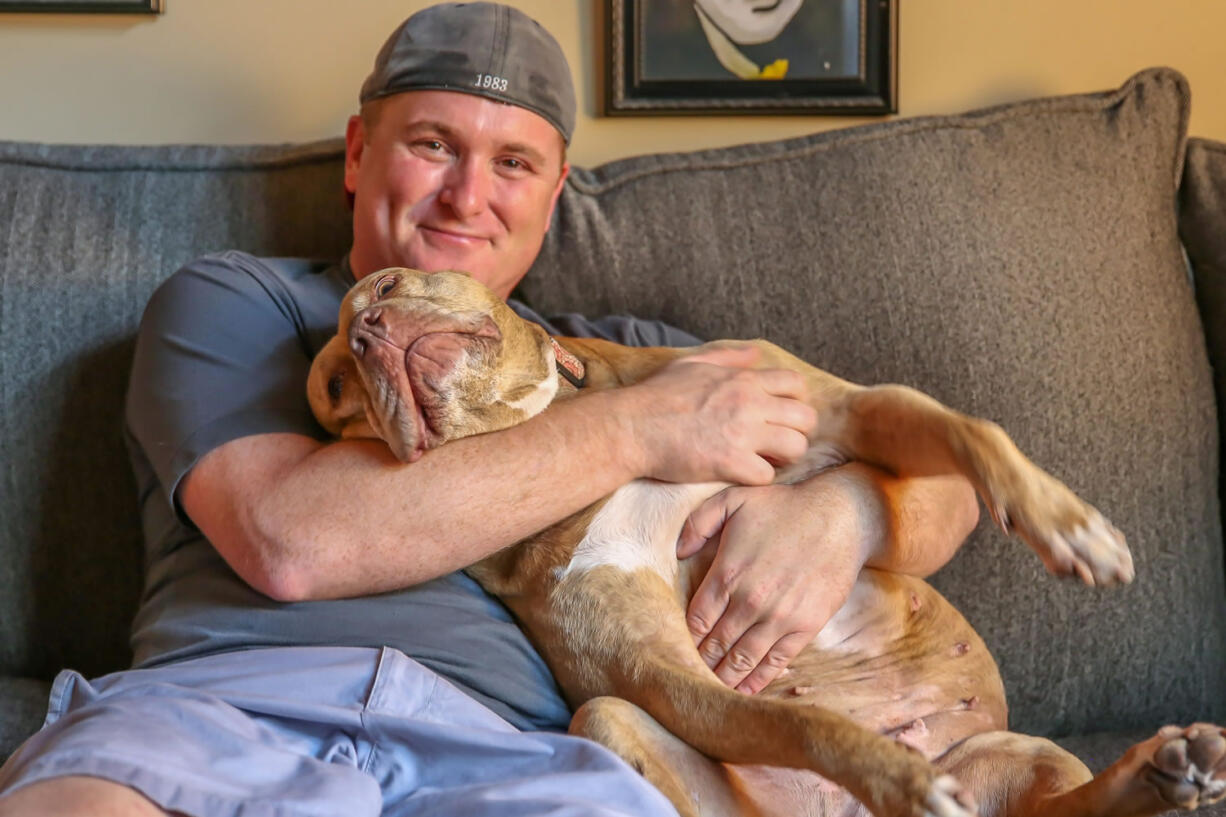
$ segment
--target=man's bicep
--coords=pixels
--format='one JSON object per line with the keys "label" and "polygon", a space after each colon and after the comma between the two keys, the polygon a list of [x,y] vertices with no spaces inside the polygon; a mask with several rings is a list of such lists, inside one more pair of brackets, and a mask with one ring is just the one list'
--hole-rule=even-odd
{"label": "man's bicep", "polygon": [[203,456],[182,479],[175,498],[186,515],[238,575],[256,590],[275,597],[277,576],[264,531],[259,526],[261,505],[292,470],[325,445],[312,437],[291,433],[272,433],[240,437],[220,445]]}

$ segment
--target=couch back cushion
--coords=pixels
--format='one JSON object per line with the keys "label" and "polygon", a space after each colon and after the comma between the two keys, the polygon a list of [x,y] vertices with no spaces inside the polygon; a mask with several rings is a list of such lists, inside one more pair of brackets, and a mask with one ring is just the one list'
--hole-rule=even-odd
{"label": "couch back cushion", "polygon": [[123,400],[136,325],[151,290],[182,263],[205,252],[237,247],[271,255],[339,256],[348,246],[350,232],[341,190],[341,145],[333,142],[294,147],[188,147],[96,148],[0,143],[0,462],[3,466],[0,500],[0,672],[49,677],[66,665],[91,675],[124,667],[128,661],[127,632],[140,589],[142,548],[134,485],[121,437]]}
{"label": "couch back cushion", "polygon": [[1192,265],[1197,300],[1206,334],[1209,358],[1214,374],[1218,406],[1226,405],[1226,143],[1207,139],[1195,138],[1189,140],[1179,203],[1179,232]]}
{"label": "couch back cushion", "polygon": [[1106,591],[1055,580],[1020,541],[1005,539],[985,518],[967,545],[933,581],[979,630],[1001,666],[1011,704],[1011,724],[1021,730],[1054,735],[1223,716],[1226,699],[1226,601],[1217,491],[1217,425],[1204,341],[1176,230],[1176,191],[1182,168],[1189,91],[1178,73],[1156,70],[1140,73],[1116,91],[1025,102],[961,116],[903,120],[768,144],[628,160],[573,174],[542,256],[523,288],[528,300],[545,311],[579,309],[660,317],[706,338],[764,336],[837,374],[861,383],[898,382],[918,387],[957,409],[998,420],[1032,458],[1102,510],[1126,533],[1136,558],[1136,584]]}

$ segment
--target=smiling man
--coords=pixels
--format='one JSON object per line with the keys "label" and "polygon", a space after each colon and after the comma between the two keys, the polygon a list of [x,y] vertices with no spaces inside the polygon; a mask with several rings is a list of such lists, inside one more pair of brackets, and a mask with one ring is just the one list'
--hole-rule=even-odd
{"label": "smiling man", "polygon": [[[776,463],[798,457],[814,419],[794,378],[749,370],[753,355],[730,351],[672,368],[634,387],[577,397],[506,431],[459,440],[405,465],[380,442],[329,439],[309,414],[304,387],[312,357],[335,329],[340,300],[355,281],[388,266],[466,270],[506,299],[537,256],[567,174],[565,150],[574,127],[575,103],[569,68],[556,41],[533,20],[506,5],[467,3],[427,7],[397,28],[379,53],[346,133],[345,187],[353,199],[353,249],[338,263],[259,258],[238,251],[206,256],[179,270],[153,295],[142,322],[129,388],[126,431],[141,498],[147,550],[146,591],[133,628],[134,669],[91,680],[66,670],[56,680],[46,726],[0,769],[0,814],[273,814],[653,815],[674,813],[670,805],[624,763],[596,744],[563,735],[570,715],[545,666],[507,612],[459,570],[580,509],[634,478],[766,484]],[[969,486],[950,482],[901,482],[861,470],[809,483],[722,495],[696,514],[683,547],[719,547],[690,617],[704,654],[722,679],[749,692],[777,672],[839,605],[864,562],[928,571],[946,560],[975,519]],[[684,345],[695,339],[660,323],[628,319],[545,318],[511,300],[512,309],[558,334],[593,335],[633,344]],[[785,508],[822,521],[802,535],[775,518]]]}

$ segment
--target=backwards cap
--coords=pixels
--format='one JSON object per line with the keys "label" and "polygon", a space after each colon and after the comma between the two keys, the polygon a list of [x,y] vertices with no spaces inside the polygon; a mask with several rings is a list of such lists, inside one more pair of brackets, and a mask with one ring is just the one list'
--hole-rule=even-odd
{"label": "backwards cap", "polygon": [[574,89],[569,67],[557,41],[533,19],[516,9],[493,2],[435,4],[412,15],[394,31],[378,53],[373,70],[363,84],[359,96],[361,103],[411,90],[443,90],[473,94],[522,107],[544,117],[561,133],[568,145],[574,128],[576,108]]}

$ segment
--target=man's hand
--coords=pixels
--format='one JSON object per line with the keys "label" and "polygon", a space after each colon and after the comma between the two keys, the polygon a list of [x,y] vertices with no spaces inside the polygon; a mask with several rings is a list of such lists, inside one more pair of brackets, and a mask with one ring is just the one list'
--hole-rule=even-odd
{"label": "man's hand", "polygon": [[750,485],[766,485],[774,479],[774,465],[789,463],[802,456],[808,447],[808,436],[816,426],[816,411],[806,403],[807,389],[802,375],[785,369],[751,369],[761,355],[756,346],[716,349],[676,360],[640,383],[620,390],[622,399],[629,401],[623,414],[634,426],[630,437],[638,443],[638,474],[670,482],[724,481]]}
{"label": "man's hand", "polygon": [[714,495],[689,516],[678,542],[678,558],[685,558],[715,547],[714,560],[688,606],[687,622],[701,656],[725,684],[745,693],[756,693],[768,685],[815,636],[846,600],[867,558],[864,543],[858,540],[857,510],[848,506],[850,496],[838,479],[824,474],[798,485],[773,485],[765,487],[733,487]]}
{"label": "man's hand", "polygon": [[730,488],[708,499],[690,515],[678,540],[678,557],[711,558],[710,568],[691,599],[686,619],[702,656],[724,682],[745,693],[756,693],[768,685],[813,638],[846,601],[863,566],[921,577],[929,575],[948,562],[978,521],[978,505],[973,487],[961,476],[898,478],[864,463],[852,462],[793,485]]}

